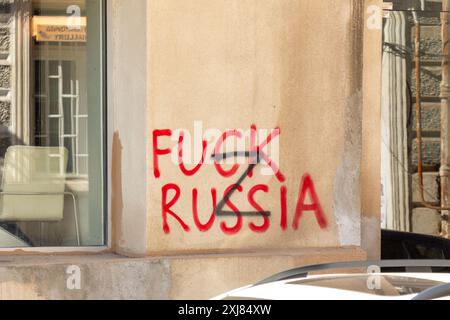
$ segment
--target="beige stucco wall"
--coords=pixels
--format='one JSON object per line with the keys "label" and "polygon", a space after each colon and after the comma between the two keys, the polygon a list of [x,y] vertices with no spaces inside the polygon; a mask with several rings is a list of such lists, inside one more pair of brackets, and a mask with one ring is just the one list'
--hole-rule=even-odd
{"label": "beige stucco wall", "polygon": [[[0,300],[21,299],[51,300],[56,299],[153,299],[209,299],[226,292],[264,279],[280,271],[301,265],[365,259],[363,251],[348,249],[339,249],[331,253],[326,250],[304,251],[303,256],[296,252],[279,252],[275,254],[243,255],[219,255],[161,258],[142,258],[132,259],[109,254],[85,256],[78,255],[53,257],[18,257],[13,260],[1,259],[0,264]],[[79,287],[71,287],[74,266],[78,271]]]}
{"label": "beige stucco wall", "polygon": [[[245,195],[252,186],[262,183],[270,186],[270,193],[258,198],[260,205],[272,212],[270,229],[266,233],[256,234],[248,230],[247,223],[256,220],[244,217],[243,230],[232,236],[222,234],[219,223],[226,220],[231,225],[235,223],[235,218],[220,218],[209,232],[203,233],[196,229],[192,217],[192,188],[199,188],[201,220],[208,221],[211,211],[210,187],[217,188],[219,195],[239,178],[240,173],[230,178],[221,177],[212,165],[206,165],[193,177],[185,177],[168,156],[159,157],[161,176],[158,180],[153,174],[152,158],[149,158],[148,185],[149,190],[148,215],[148,250],[153,255],[193,252],[209,252],[271,250],[285,248],[361,246],[361,191],[362,109],[362,18],[363,8],[360,1],[325,0],[259,1],[217,1],[195,0],[182,2],[169,0],[165,1],[148,1],[149,104],[147,113],[150,130],[185,128],[193,133],[195,121],[202,121],[203,128],[232,129],[249,129],[251,124],[268,129],[280,127],[280,166],[287,179],[281,184],[276,178],[257,174],[243,183],[244,193],[233,196],[233,201],[240,210],[251,210]],[[291,228],[302,176],[308,173],[312,178],[328,223],[327,228],[320,229],[313,212],[305,212],[298,231]],[[176,220],[169,216],[170,234],[164,234],[162,227],[161,188],[168,183],[180,185],[181,197],[173,209],[192,230],[186,233]],[[279,188],[283,185],[288,189],[288,205],[289,227],[286,232],[280,229],[280,211]],[[160,147],[176,147],[176,142],[161,138]]]}
{"label": "beige stucco wall", "polygon": [[383,4],[383,0],[366,0],[364,12],[363,41],[363,92],[362,143],[361,174],[361,186],[362,238],[362,248],[367,251],[369,259],[380,259],[381,241],[381,232],[379,228],[381,224],[381,107],[381,70],[382,52],[381,48],[382,40],[382,21],[379,16]]}
{"label": "beige stucco wall", "polygon": [[109,189],[111,227],[110,238],[113,249],[117,252],[132,255],[145,255],[147,251],[147,216],[148,212],[147,195],[149,191],[146,173],[148,169],[147,161],[149,135],[146,121],[148,92],[146,63],[148,55],[146,42],[147,8],[147,1],[141,0],[114,0],[107,3],[107,38],[108,132],[108,165],[110,170]]}
{"label": "beige stucco wall", "polygon": [[[375,259],[379,254],[379,134],[378,61],[381,30],[365,29],[366,7],[376,2],[344,1],[207,1],[195,0],[182,3],[175,1],[111,0],[108,7],[109,117],[113,124],[110,128],[111,208],[113,250],[131,256],[151,255],[155,256],[197,254],[273,252],[279,250],[324,248],[331,252],[337,247],[362,247]],[[247,129],[253,124],[266,129],[281,127],[280,167],[287,179],[282,184],[274,177],[257,174],[243,183],[244,193],[233,195],[233,203],[242,210],[252,210],[246,198],[248,190],[256,184],[267,184],[271,192],[256,199],[261,205],[272,212],[270,229],[261,235],[248,230],[248,222],[261,220],[244,217],[242,229],[236,236],[225,235],[220,229],[220,222],[234,223],[233,218],[219,218],[208,232],[198,232],[192,217],[192,188],[198,188],[200,218],[203,223],[209,220],[212,210],[210,188],[217,188],[219,202],[225,188],[236,182],[244,167],[232,178],[222,178],[211,165],[204,165],[195,177],[185,177],[167,155],[159,158],[161,174],[159,179],[154,177],[152,133],[156,129],[186,129],[192,133],[195,121],[201,121],[204,129]],[[320,228],[313,212],[305,212],[298,230],[293,230],[292,225],[301,179],[304,174],[309,174],[312,178],[328,224],[326,229]],[[173,209],[192,230],[185,233],[179,223],[169,215],[170,234],[163,233],[161,207],[162,201],[161,188],[170,182],[180,186],[182,196]],[[288,231],[282,231],[280,227],[280,185],[288,189]],[[167,138],[160,138],[160,148],[176,147],[177,143]]]}

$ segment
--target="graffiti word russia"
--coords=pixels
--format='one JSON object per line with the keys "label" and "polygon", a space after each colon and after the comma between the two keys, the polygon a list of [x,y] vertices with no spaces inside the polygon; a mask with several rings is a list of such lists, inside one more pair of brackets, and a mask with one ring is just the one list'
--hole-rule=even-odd
{"label": "graffiti word russia", "polygon": [[[244,230],[249,230],[257,234],[266,232],[274,226],[284,231],[289,229],[298,230],[305,214],[313,214],[320,228],[326,229],[327,221],[312,176],[307,173],[299,176],[297,199],[288,200],[288,190],[285,184],[286,178],[280,166],[279,158],[280,128],[269,130],[259,130],[255,124],[246,130],[235,129],[222,131],[211,129],[204,132],[201,123],[196,122],[193,136],[188,130],[157,129],[153,131],[153,174],[156,179],[167,180],[173,175],[161,171],[161,161],[170,161],[185,177],[192,178],[192,182],[203,183],[200,179],[194,179],[206,166],[213,166],[216,177],[211,180],[224,179],[229,187],[222,191],[212,187],[209,197],[212,208],[210,218],[201,222],[198,203],[205,203],[200,198],[199,189],[194,186],[188,190],[183,190],[177,183],[169,181],[161,187],[161,205],[162,227],[165,234],[169,234],[175,230],[190,232],[195,229],[207,233],[217,222],[224,234],[232,236]],[[277,182],[277,190],[270,190],[267,184],[256,184],[244,191],[243,182],[254,178],[255,174],[272,175]],[[274,213],[267,210],[256,199],[256,195],[267,194],[276,191],[278,212]],[[192,207],[183,209],[192,212],[178,212],[175,208],[182,197],[190,197]],[[234,198],[246,200],[253,211],[243,211],[239,209]],[[288,201],[295,201],[295,212],[288,212]]]}

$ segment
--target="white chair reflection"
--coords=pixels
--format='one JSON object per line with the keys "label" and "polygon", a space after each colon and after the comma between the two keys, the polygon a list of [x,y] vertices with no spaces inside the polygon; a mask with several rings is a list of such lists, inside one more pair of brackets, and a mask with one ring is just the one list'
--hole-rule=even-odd
{"label": "white chair reflection", "polygon": [[45,147],[11,146],[6,153],[2,179],[0,222],[38,222],[42,223],[63,221],[64,215],[64,201],[66,195],[72,199],[77,242],[80,247],[80,237],[76,199],[73,193],[65,191],[66,183],[66,174],[68,162],[68,149],[58,147]]}

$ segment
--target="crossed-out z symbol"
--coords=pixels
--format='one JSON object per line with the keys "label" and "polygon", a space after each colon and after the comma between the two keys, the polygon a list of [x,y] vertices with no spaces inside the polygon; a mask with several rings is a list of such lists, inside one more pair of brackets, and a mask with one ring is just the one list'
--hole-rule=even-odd
{"label": "crossed-out z symbol", "polygon": [[227,192],[222,200],[218,204],[215,211],[215,215],[219,217],[226,217],[245,216],[250,216],[261,215],[267,217],[271,216],[271,211],[244,211],[238,212],[223,210],[233,195],[240,187],[247,177],[251,176],[254,170],[261,162],[265,157],[264,153],[261,151],[257,152],[233,152],[221,154],[215,154],[211,157],[217,162],[225,160],[232,157],[234,158],[243,157],[255,159],[254,163],[250,163],[248,167],[231,189]]}

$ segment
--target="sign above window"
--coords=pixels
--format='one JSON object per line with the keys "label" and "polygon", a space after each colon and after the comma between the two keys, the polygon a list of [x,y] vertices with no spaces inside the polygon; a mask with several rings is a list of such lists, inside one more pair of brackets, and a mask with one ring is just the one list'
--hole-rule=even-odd
{"label": "sign above window", "polygon": [[37,42],[86,42],[87,26],[86,17],[81,17],[74,19],[73,17],[57,16],[58,17],[50,16],[35,16],[33,19],[33,35]]}

